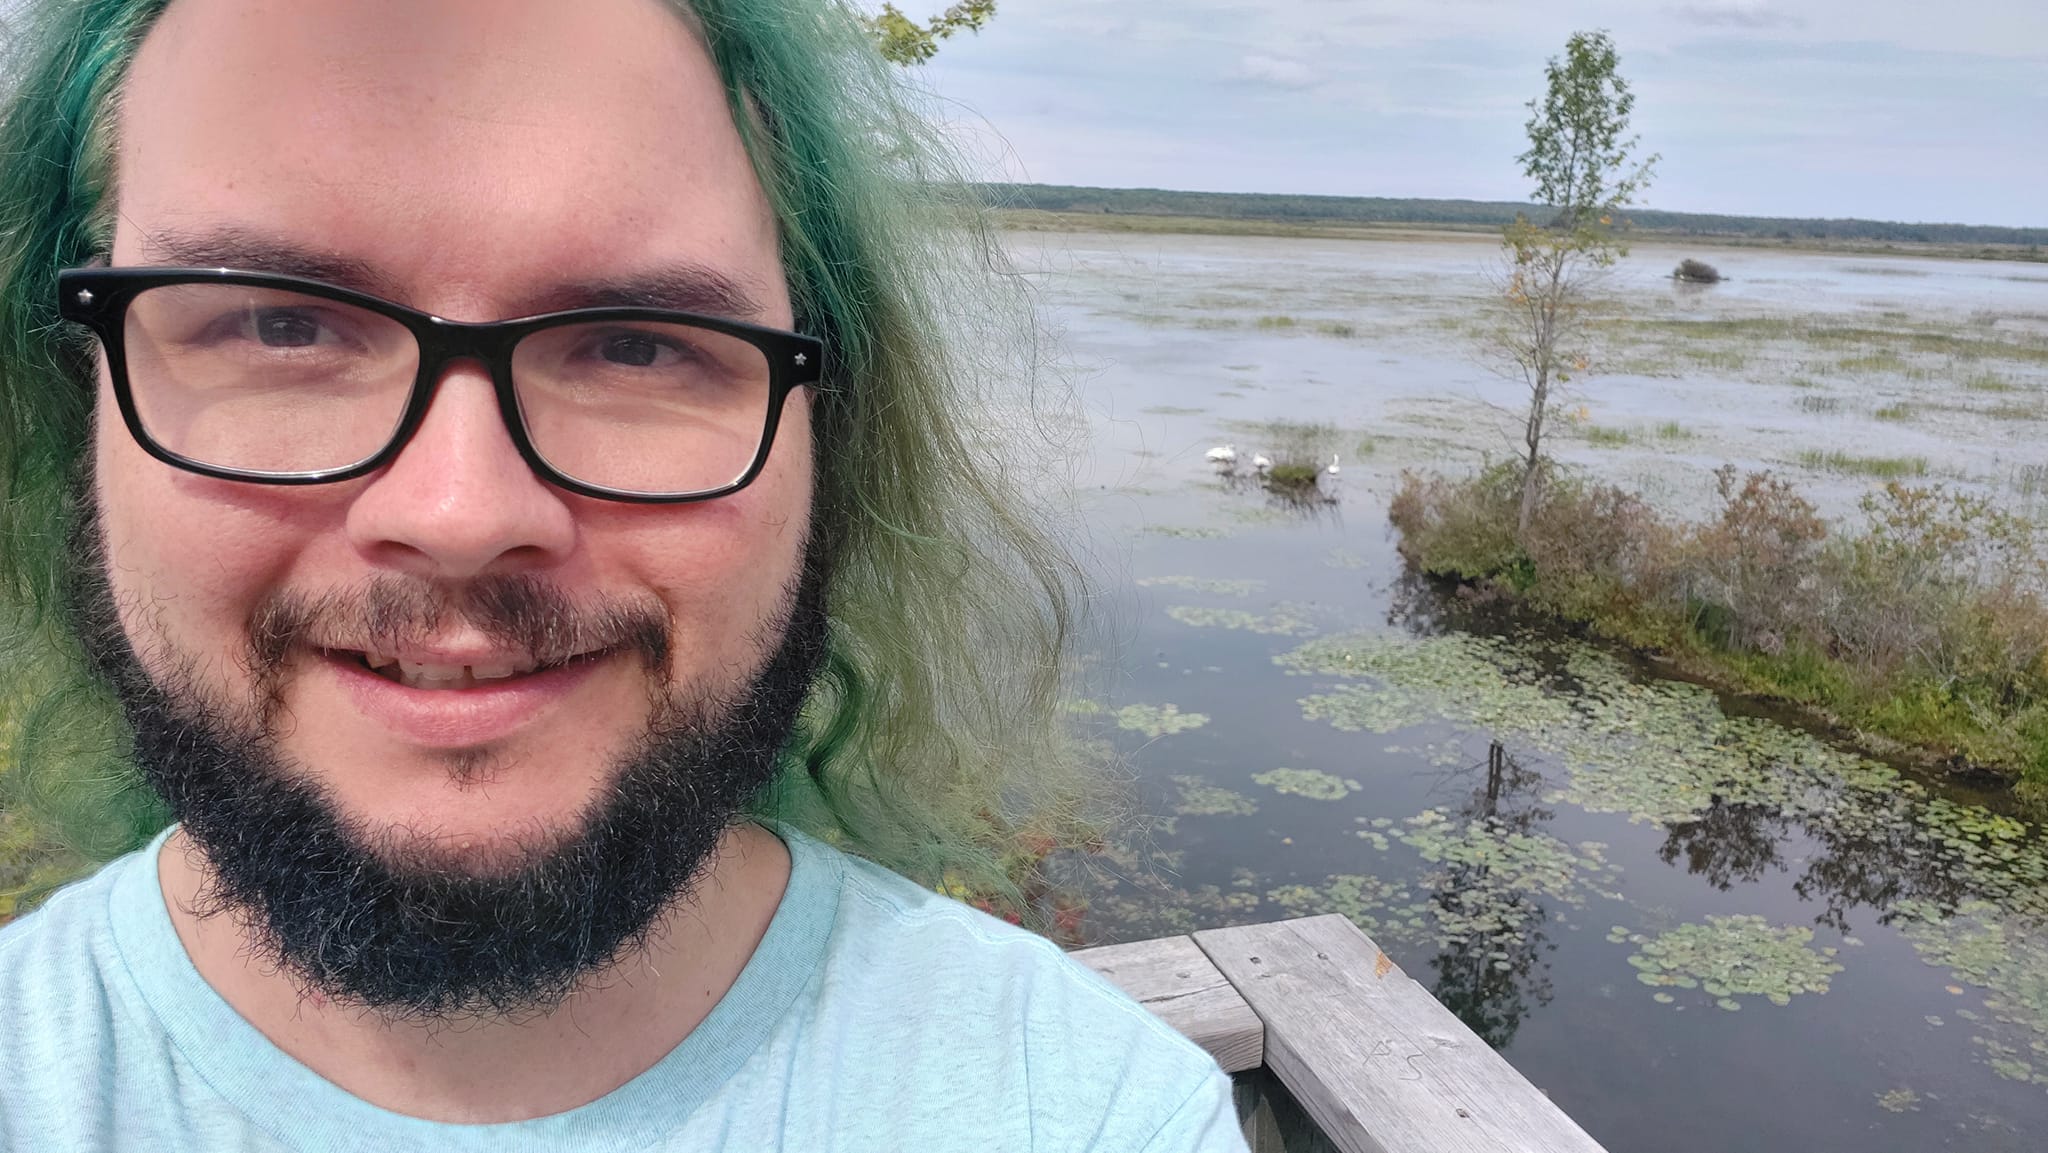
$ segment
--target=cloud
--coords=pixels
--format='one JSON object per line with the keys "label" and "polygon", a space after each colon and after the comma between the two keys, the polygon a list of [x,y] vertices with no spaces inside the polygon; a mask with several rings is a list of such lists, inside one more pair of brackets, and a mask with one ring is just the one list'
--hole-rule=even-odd
{"label": "cloud", "polygon": [[1771,8],[1768,0],[1706,0],[1704,2],[1681,5],[1672,9],[1672,14],[1684,22],[1706,26],[1760,29],[1779,27],[1803,27],[1805,22],[1798,17]]}
{"label": "cloud", "polygon": [[1320,78],[1307,66],[1300,62],[1263,54],[1254,54],[1243,57],[1232,74],[1236,78],[1288,89],[1306,89],[1316,85]]}

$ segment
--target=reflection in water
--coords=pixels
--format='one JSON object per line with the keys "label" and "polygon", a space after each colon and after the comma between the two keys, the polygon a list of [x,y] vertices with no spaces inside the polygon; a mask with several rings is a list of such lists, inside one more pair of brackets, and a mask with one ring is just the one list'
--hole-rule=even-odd
{"label": "reflection in water", "polygon": [[[1532,1004],[1547,1005],[1553,996],[1544,954],[1555,950],[1544,931],[1549,915],[1535,892],[1521,886],[1502,893],[1491,881],[1492,865],[1483,859],[1456,862],[1442,872],[1430,899],[1448,918],[1467,919],[1480,910],[1471,908],[1473,894],[1487,894],[1488,915],[1505,923],[1501,928],[1457,939],[1440,950],[1430,962],[1436,977],[1432,993],[1494,1049],[1507,1048]],[[1522,766],[1497,742],[1490,744],[1481,782],[1459,811],[1464,820],[1490,837],[1524,836],[1556,814],[1537,803],[1544,782],[1540,773]]]}
{"label": "reflection in water", "polygon": [[1671,826],[1659,854],[1666,865],[1675,865],[1683,855],[1688,872],[1701,876],[1720,891],[1728,891],[1736,884],[1757,883],[1769,870],[1783,868],[1782,846],[1792,823],[1774,807],[1748,803],[1730,803],[1717,796],[1697,818]]}

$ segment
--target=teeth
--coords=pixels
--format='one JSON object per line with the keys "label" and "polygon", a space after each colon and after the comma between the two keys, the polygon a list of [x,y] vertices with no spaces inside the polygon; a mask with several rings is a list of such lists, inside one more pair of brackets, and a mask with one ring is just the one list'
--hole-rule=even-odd
{"label": "teeth", "polygon": [[400,661],[400,682],[410,687],[421,688],[446,688],[457,687],[468,678],[465,667],[458,665],[437,665]]}
{"label": "teeth", "polygon": [[384,658],[379,654],[365,653],[365,661],[374,670],[399,683],[411,688],[431,690],[469,688],[483,682],[498,681],[533,672],[538,666],[530,660],[508,660],[487,664],[467,665],[444,665]]}

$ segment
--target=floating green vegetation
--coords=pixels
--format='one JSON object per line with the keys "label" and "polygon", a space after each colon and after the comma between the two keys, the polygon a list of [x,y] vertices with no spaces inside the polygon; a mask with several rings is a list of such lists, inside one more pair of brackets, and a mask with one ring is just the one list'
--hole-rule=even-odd
{"label": "floating green vegetation", "polygon": [[1340,800],[1363,787],[1358,781],[1315,770],[1288,768],[1277,768],[1252,776],[1253,781],[1281,793],[1321,800]]}
{"label": "floating green vegetation", "polygon": [[1333,913],[1346,917],[1370,935],[1385,941],[1416,939],[1427,929],[1426,904],[1415,900],[1412,891],[1404,885],[1365,875],[1338,874],[1329,876],[1321,886],[1295,884],[1268,890],[1265,899],[1295,918]]}
{"label": "floating green vegetation", "polygon": [[1626,429],[1610,428],[1599,426],[1587,426],[1584,430],[1585,439],[1591,444],[1597,447],[1620,447],[1631,443],[1631,435]]}
{"label": "floating green vegetation", "polygon": [[[1441,809],[1431,809],[1408,819],[1396,839],[1413,849],[1434,868],[1421,883],[1440,896],[1428,906],[1430,927],[1440,949],[1482,938],[1501,944],[1524,944],[1533,927],[1547,917],[1542,899],[1580,908],[1592,894],[1619,901],[1622,895],[1612,890],[1620,871],[1604,858],[1605,846],[1591,841],[1573,846],[1547,834],[1523,830],[1493,816],[1460,822]],[[1360,834],[1373,841],[1372,830]]]}
{"label": "floating green vegetation", "polygon": [[2048,1086],[2048,918],[2048,895],[2034,888],[2023,913],[1983,900],[1965,901],[1949,915],[1930,902],[1909,902],[1899,906],[1903,933],[1928,965],[1948,970],[1955,981],[1981,989],[1990,1021],[1977,1014],[1957,1013],[1984,1030],[1972,1040],[1984,1051],[1987,1064],[2002,1078]]}
{"label": "floating green vegetation", "polygon": [[1324,321],[1316,324],[1316,330],[1319,334],[1341,338],[1353,338],[1359,333],[1355,325],[1346,322]]}
{"label": "floating green vegetation", "polygon": [[1264,329],[1291,329],[1297,326],[1298,322],[1294,317],[1286,315],[1266,315],[1258,317],[1255,323],[1257,328]]}
{"label": "floating green vegetation", "polygon": [[1920,1108],[1921,1095],[1909,1088],[1902,1087],[1876,1094],[1877,1103],[1879,1107],[1893,1113],[1918,1112]]}
{"label": "floating green vegetation", "polygon": [[1680,422],[1674,420],[1660,423],[1655,429],[1655,433],[1658,439],[1670,441],[1695,439],[1695,434]]}
{"label": "floating green vegetation", "polygon": [[1997,373],[1988,370],[1977,373],[1962,380],[1961,385],[1965,390],[1992,393],[2005,393],[2017,390],[2017,386],[2009,380]]}
{"label": "floating green vegetation", "polygon": [[1219,539],[1230,536],[1230,530],[1216,526],[1196,526],[1147,524],[1142,530],[1145,534],[1180,539]]}
{"label": "floating green vegetation", "polygon": [[1196,407],[1188,407],[1172,405],[1157,405],[1143,408],[1141,412],[1148,415],[1185,416],[1199,415],[1206,413],[1207,409]]}
{"label": "floating green vegetation", "polygon": [[1253,592],[1263,588],[1266,582],[1252,579],[1238,580],[1215,579],[1184,575],[1170,575],[1137,579],[1135,583],[1141,587],[1168,587],[1209,594],[1239,597],[1247,597]]}
{"label": "floating green vegetation", "polygon": [[1655,938],[1631,937],[1641,950],[1628,958],[1642,983],[1657,988],[1699,989],[1724,1010],[1740,1010],[1739,996],[1761,996],[1778,1005],[1787,1005],[1795,994],[1828,992],[1831,976],[1843,968],[1832,960],[1835,949],[1812,949],[1812,930],[1803,926],[1775,927],[1759,915],[1709,916],[1705,923],[1688,923]]}
{"label": "floating green vegetation", "polygon": [[1199,777],[1184,775],[1176,775],[1171,778],[1181,792],[1173,810],[1176,816],[1248,816],[1256,814],[1258,807],[1254,799],[1230,789],[1212,784]]}
{"label": "floating green vegetation", "polygon": [[1926,458],[1917,456],[1891,457],[1864,457],[1838,451],[1827,451],[1808,449],[1797,453],[1797,463],[1812,469],[1884,479],[1896,479],[1925,476],[1929,470]]}
{"label": "floating green vegetation", "polygon": [[1152,739],[1195,729],[1207,724],[1211,718],[1202,713],[1181,713],[1175,705],[1167,704],[1158,706],[1134,704],[1119,708],[1115,715],[1117,725],[1121,729],[1142,734]]}
{"label": "floating green vegetation", "polygon": [[1896,402],[1876,409],[1873,414],[1876,419],[1881,421],[1902,422],[1910,419],[1913,411],[1910,405],[1904,402]]}
{"label": "floating green vegetation", "polygon": [[1892,769],[1839,750],[1806,733],[1757,718],[1726,716],[1712,693],[1687,683],[1637,681],[1615,659],[1578,643],[1518,646],[1503,640],[1458,634],[1416,639],[1387,634],[1349,634],[1313,640],[1274,660],[1296,674],[1373,678],[1374,684],[1343,684],[1301,700],[1304,716],[1348,731],[1391,732],[1439,721],[1461,726],[1560,760],[1570,775],[1559,797],[1586,808],[1669,825],[1688,820],[1715,803],[1763,805],[1786,813],[1838,808],[1845,789],[1871,802],[1917,793]]}
{"label": "floating green vegetation", "polygon": [[1299,606],[1283,604],[1274,606],[1273,612],[1262,615],[1234,609],[1220,609],[1196,606],[1171,606],[1166,610],[1168,615],[1181,623],[1197,627],[1211,627],[1273,635],[1305,635],[1315,630]]}

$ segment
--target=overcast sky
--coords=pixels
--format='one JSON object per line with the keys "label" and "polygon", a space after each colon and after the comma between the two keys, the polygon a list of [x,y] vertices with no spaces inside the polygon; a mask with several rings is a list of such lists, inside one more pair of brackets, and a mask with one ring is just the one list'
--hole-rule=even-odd
{"label": "overcast sky", "polygon": [[[980,35],[952,40],[921,74],[993,175],[1038,182],[1126,187],[1522,200],[1529,190],[1513,159],[1524,147],[1525,103],[1542,90],[1542,67],[1575,29],[1608,28],[1638,97],[1634,123],[1646,150],[1663,154],[1647,205],[1670,210],[2048,226],[2048,0],[1001,0],[998,15]],[[944,0],[897,0],[914,17],[942,8]]]}

